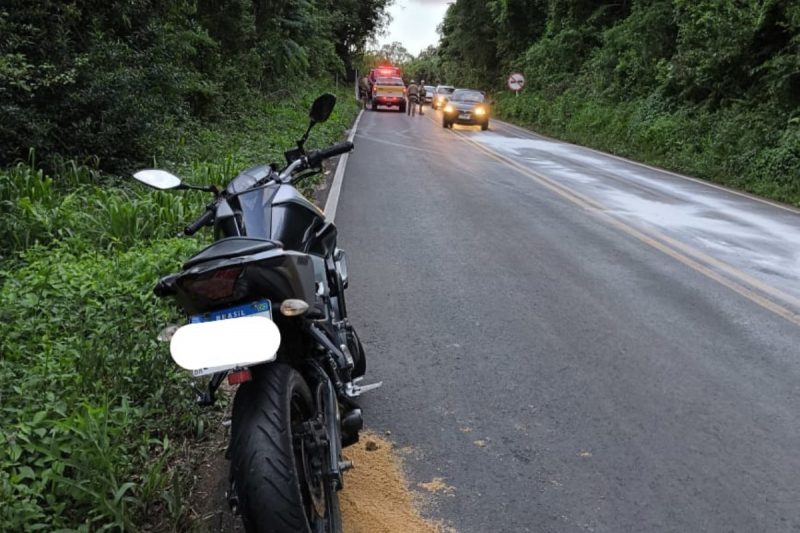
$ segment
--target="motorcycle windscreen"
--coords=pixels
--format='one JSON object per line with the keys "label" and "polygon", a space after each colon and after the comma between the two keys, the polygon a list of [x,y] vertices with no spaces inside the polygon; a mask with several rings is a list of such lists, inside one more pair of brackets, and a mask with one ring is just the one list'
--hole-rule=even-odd
{"label": "motorcycle windscreen", "polygon": [[178,329],[171,339],[170,350],[173,360],[182,368],[193,371],[208,369],[223,369],[248,366],[275,360],[281,337],[280,331],[273,321],[263,316],[245,316],[243,317],[188,324]]}

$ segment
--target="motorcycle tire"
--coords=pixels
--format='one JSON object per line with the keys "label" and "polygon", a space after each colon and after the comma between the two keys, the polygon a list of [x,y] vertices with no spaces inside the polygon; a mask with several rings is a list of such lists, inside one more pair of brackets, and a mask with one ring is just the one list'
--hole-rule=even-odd
{"label": "motorcycle tire", "polygon": [[254,380],[241,385],[234,400],[231,443],[229,452],[231,481],[238,500],[238,507],[245,529],[249,533],[339,533],[342,527],[337,494],[331,483],[318,476],[314,482],[312,461],[324,461],[324,450],[319,450],[320,457],[312,456],[303,444],[303,440],[294,438],[295,429],[299,423],[314,417],[316,409],[310,390],[302,376],[290,366],[273,363],[254,373]]}

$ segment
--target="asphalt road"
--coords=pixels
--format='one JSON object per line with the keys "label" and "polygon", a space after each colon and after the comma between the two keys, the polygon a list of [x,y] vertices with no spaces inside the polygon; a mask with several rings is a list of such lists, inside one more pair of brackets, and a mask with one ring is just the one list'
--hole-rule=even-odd
{"label": "asphalt road", "polygon": [[800,525],[800,215],[795,211],[542,137],[494,121],[489,133],[470,128],[443,129],[432,111],[414,119],[398,113],[366,111],[361,118],[336,217],[351,276],[348,306],[368,351],[368,378],[386,383],[363,399],[367,426],[390,433],[398,447],[410,447],[405,460],[413,484],[440,478],[452,489],[438,492],[430,514],[462,532],[535,531],[797,531]]}

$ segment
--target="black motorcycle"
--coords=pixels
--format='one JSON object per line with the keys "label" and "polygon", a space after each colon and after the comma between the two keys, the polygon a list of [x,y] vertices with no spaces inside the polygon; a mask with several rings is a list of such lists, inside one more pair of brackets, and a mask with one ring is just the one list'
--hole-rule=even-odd
{"label": "black motorcycle", "polygon": [[342,459],[342,448],[357,442],[363,416],[354,399],[381,384],[359,385],[367,367],[363,347],[348,319],[344,291],[349,285],[345,254],[337,245],[337,228],[292,185],[321,169],[322,160],[353,150],[350,141],[322,150],[306,151],[304,145],[314,124],[327,120],[337,100],[329,93],[316,98],[310,112],[310,125],[296,147],[286,152],[287,166],[278,172],[276,164],[255,167],[241,172],[221,191],[213,186],[193,186],[162,170],[142,170],[134,178],[157,189],[186,189],[213,192],[215,197],[203,214],[182,231],[187,236],[213,224],[216,241],[185,262],[181,272],[161,278],[153,291],[160,297],[173,296],[189,317],[188,324],[168,333],[173,360],[197,376],[211,376],[207,388],[197,399],[203,405],[213,404],[218,387],[227,376],[229,383],[238,386],[233,403],[231,437],[226,457],[230,460],[229,502],[248,532],[335,532],[341,529],[337,490],[342,488],[342,473],[353,465]]}

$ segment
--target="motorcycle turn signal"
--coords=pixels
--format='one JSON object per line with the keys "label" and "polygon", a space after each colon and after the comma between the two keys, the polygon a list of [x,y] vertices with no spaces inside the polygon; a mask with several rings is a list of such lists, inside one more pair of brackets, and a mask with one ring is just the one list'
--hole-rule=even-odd
{"label": "motorcycle turn signal", "polygon": [[280,310],[281,314],[287,317],[296,317],[305,314],[309,308],[309,304],[303,300],[297,299],[286,299],[281,303]]}

